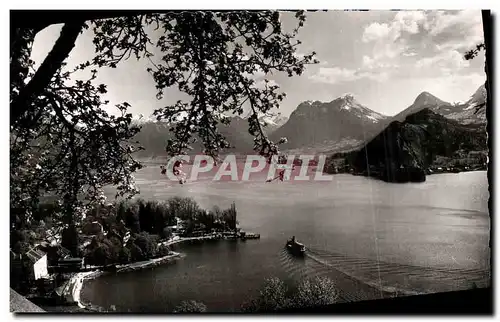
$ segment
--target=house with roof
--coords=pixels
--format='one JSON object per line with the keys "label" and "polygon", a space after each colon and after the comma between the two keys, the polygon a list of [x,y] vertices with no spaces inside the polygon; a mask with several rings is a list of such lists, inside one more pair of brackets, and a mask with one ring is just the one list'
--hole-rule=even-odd
{"label": "house with roof", "polygon": [[43,278],[49,277],[47,263],[47,254],[36,247],[32,247],[25,255],[30,263],[30,267],[29,265],[31,277],[37,280]]}
{"label": "house with roof", "polygon": [[60,229],[50,229],[46,230],[46,241],[50,243],[52,245],[57,245],[61,243],[62,239],[62,235]]}

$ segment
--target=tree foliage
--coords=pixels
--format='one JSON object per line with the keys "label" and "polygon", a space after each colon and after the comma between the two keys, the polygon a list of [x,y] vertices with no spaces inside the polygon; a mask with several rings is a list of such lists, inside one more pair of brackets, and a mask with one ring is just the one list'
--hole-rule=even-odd
{"label": "tree foliage", "polygon": [[338,291],[333,281],[329,278],[318,276],[320,277],[308,278],[300,282],[297,290],[292,299],[293,307],[311,307],[328,305],[333,304],[338,300]]}
{"label": "tree foliage", "polygon": [[481,51],[486,49],[485,44],[483,43],[481,43],[475,46],[477,47],[468,51],[464,54],[464,58],[467,60],[471,60],[475,58]]}
{"label": "tree foliage", "polygon": [[203,313],[207,311],[207,309],[206,305],[200,302],[192,300],[188,300],[190,301],[183,301],[175,308],[173,312],[176,313]]}
{"label": "tree foliage", "polygon": [[295,287],[289,288],[284,281],[276,277],[272,277],[265,280],[259,291],[258,295],[242,306],[242,310],[246,312],[271,312],[290,309],[303,308],[308,308],[333,304],[338,300],[338,291],[333,281],[326,277],[320,277],[306,278],[300,281]]}
{"label": "tree foliage", "polygon": [[18,51],[11,51],[11,70],[20,70],[11,81],[11,207],[19,209],[21,214],[29,216],[40,201],[40,196],[55,195],[64,206],[65,224],[71,226],[85,210],[86,206],[104,201],[102,187],[106,184],[116,184],[119,190],[127,193],[135,191],[131,174],[141,166],[131,156],[131,146],[125,143],[136,134],[139,128],[131,126],[132,115],[124,113],[128,104],[119,105],[123,115],[116,117],[107,113],[100,107],[106,103],[100,98],[106,91],[106,86],[93,84],[97,76],[97,71],[92,69],[90,79],[84,80],[76,78],[76,72],[86,67],[81,65],[70,71],[65,71],[63,62],[84,26],[76,27],[72,24],[68,24],[63,27],[60,36],[51,52],[37,70],[33,68],[34,62],[28,58],[35,35],[27,31],[19,30]]}
{"label": "tree foliage", "polygon": [[167,247],[158,247],[158,240],[156,236],[144,232],[131,236],[127,243],[124,243],[122,238],[112,236],[114,237],[100,235],[95,237],[85,251],[85,256],[86,260],[89,264],[96,265],[126,264],[132,262],[143,261],[159,257],[168,255],[170,251]]}
{"label": "tree foliage", "polygon": [[290,305],[290,301],[287,295],[288,289],[284,281],[276,277],[272,277],[265,280],[259,292],[257,297],[251,301],[250,305],[245,309],[247,310],[254,311],[269,312],[286,309]]}
{"label": "tree foliage", "polygon": [[[311,62],[313,55],[308,55],[300,59],[295,55],[295,48],[300,42],[294,40],[298,29],[290,34],[282,30],[278,12],[263,11],[259,12],[199,12],[176,15],[175,22],[154,18],[163,22],[162,26],[166,36],[159,38],[156,45],[166,54],[149,70],[157,84],[158,97],[162,97],[165,88],[175,86],[190,97],[191,101],[178,101],[173,105],[154,111],[159,120],[164,120],[177,124],[173,129],[175,138],[168,141],[167,152],[173,155],[184,153],[195,140],[192,134],[196,133],[203,143],[207,154],[216,157],[219,151],[231,147],[218,130],[216,125],[220,122],[227,122],[226,118],[221,117],[222,113],[243,114],[243,104],[248,103],[252,112],[249,122],[249,131],[255,138],[255,149],[264,155],[277,154],[277,147],[268,140],[258,120],[259,113],[267,113],[273,108],[278,108],[285,94],[278,92],[278,86],[265,84],[264,88],[259,88],[252,77],[255,72],[262,72],[268,75],[274,72],[284,72],[291,76],[303,73],[304,64]],[[300,27],[305,19],[303,12],[297,12]]]}
{"label": "tree foliage", "polygon": [[[471,60],[478,56],[479,54],[482,50],[486,51],[486,47],[485,43],[480,43],[475,46],[477,47],[468,51],[464,54],[464,58],[467,60]],[[476,106],[476,110],[475,112],[476,114],[486,107],[486,103],[483,103]],[[487,80],[485,83],[485,87],[489,95],[489,86],[487,86]],[[485,72],[487,72],[488,71],[486,62],[485,64]]]}
{"label": "tree foliage", "polygon": [[471,60],[478,56],[483,49],[485,53],[485,72],[486,76],[485,87],[487,94],[487,101],[483,104],[479,104],[476,108],[475,113],[478,113],[482,111],[486,108],[488,100],[490,100],[491,94],[491,90],[490,83],[489,79],[491,79],[490,73],[490,69],[488,67],[489,62],[491,59],[491,53],[488,47],[492,48],[491,47],[491,32],[492,20],[491,13],[487,10],[483,10],[481,11],[484,42],[477,44],[476,47],[468,51],[464,55],[465,60]]}
{"label": "tree foliage", "polygon": [[[122,115],[110,115],[102,108],[110,103],[102,99],[108,90],[106,84],[96,84],[98,72],[105,67],[114,68],[130,57],[150,60],[154,67],[148,70],[155,82],[160,100],[166,88],[175,87],[190,98],[155,111],[156,118],[174,123],[173,138],[169,139],[166,149],[169,154],[184,153],[196,137],[201,140],[208,155],[215,156],[230,145],[217,130],[217,124],[227,122],[221,115],[225,113],[241,114],[246,103],[253,113],[249,120],[249,131],[255,138],[255,150],[264,155],[272,155],[278,152],[276,145],[267,138],[258,121],[258,113],[266,113],[278,106],[285,94],[267,83],[263,89],[257,85],[252,75],[259,72],[269,75],[275,72],[283,72],[290,76],[302,74],[305,64],[313,62],[313,54],[298,57],[295,52],[299,42],[296,38],[298,30],[304,24],[305,16],[302,11],[295,13],[299,24],[291,34],[282,30],[279,13],[275,11],[231,11],[217,12],[188,11],[182,12],[150,13],[96,20],[82,16],[65,23],[53,48],[36,70],[30,56],[34,39],[40,28],[25,28],[18,22],[11,34],[10,62],[11,70],[10,99],[11,123],[11,205],[25,216],[39,203],[40,196],[51,194],[57,196],[64,207],[65,223],[70,226],[92,204],[103,202],[102,185],[115,184],[123,196],[136,194],[132,173],[142,166],[133,158],[133,152],[137,149],[131,140],[140,128],[132,123],[132,115],[126,111],[131,106],[125,102],[117,105]],[[66,66],[65,62],[80,34],[90,28],[94,33],[95,58],[76,66]]]}
{"label": "tree foliage", "polygon": [[[139,199],[133,201],[125,200],[116,203],[111,206],[95,206],[89,213],[88,217],[83,221],[84,225],[100,223],[107,235],[99,232],[95,235],[91,243],[84,251],[88,263],[98,265],[106,265],[142,261],[165,256],[169,254],[170,250],[167,246],[159,245],[160,239],[166,240],[173,236],[173,230],[167,226],[176,225],[176,218],[181,218],[187,224],[184,228],[188,235],[195,231],[209,233],[213,230],[225,231],[236,226],[236,209],[234,202],[230,208],[222,210],[218,208],[213,211],[207,211],[201,208],[193,199],[174,197],[164,202],[150,201]],[[17,233],[12,235],[11,242],[21,248],[28,235]],[[77,236],[76,232],[69,236]],[[125,238],[128,233],[130,238]]]}

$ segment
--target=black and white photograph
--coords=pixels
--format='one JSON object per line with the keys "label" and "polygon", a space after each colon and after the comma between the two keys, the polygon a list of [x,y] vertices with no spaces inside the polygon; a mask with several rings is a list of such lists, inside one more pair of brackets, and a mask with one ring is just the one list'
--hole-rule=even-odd
{"label": "black and white photograph", "polygon": [[10,10],[10,68],[9,193],[10,311],[14,313],[128,313],[195,314],[224,313],[242,314],[339,313],[465,313],[492,314],[492,171],[493,13],[485,9],[353,9],[303,10],[285,9],[181,10]]}

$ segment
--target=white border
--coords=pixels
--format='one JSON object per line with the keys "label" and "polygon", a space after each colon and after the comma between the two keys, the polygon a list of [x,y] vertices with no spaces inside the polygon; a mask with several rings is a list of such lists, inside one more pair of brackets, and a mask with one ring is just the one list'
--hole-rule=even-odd
{"label": "white border", "polygon": [[[497,13],[500,1],[490,0],[459,0],[447,1],[425,0],[414,1],[378,0],[320,1],[316,0],[300,1],[282,1],[254,0],[247,2],[213,0],[204,2],[200,1],[156,1],[146,0],[126,2],[122,0],[118,1],[87,0],[82,2],[64,0],[24,1],[16,1],[2,2],[2,28],[4,39],[1,43],[4,48],[1,52],[3,56],[4,66],[2,93],[4,105],[4,115],[7,110],[9,73],[7,69],[9,28],[9,14],[8,10],[13,9],[309,9],[404,9],[491,9]],[[9,184],[8,136],[9,123],[7,115],[1,118],[3,124],[0,128],[4,131],[4,142],[3,147],[1,172],[2,192],[3,216],[5,233],[1,235],[4,248],[3,255],[7,257],[7,250],[9,243],[9,234],[7,230],[9,209]],[[2,303],[7,307],[8,299],[8,284],[2,288]],[[66,319],[79,320],[88,319],[88,317],[66,315],[59,318]],[[6,307],[3,321],[14,319],[10,309]],[[8,268],[6,264],[2,266],[5,284],[7,284]],[[163,319],[177,319],[172,316],[159,316],[150,318]],[[122,319],[122,316],[107,316],[106,319]],[[313,318],[285,316],[285,319],[301,318],[308,319]],[[498,30],[495,36],[495,44],[498,44]],[[104,317],[98,316],[93,320],[104,320]],[[494,58],[497,62],[498,50],[494,50],[496,54]],[[495,297],[495,308],[499,299]],[[498,137],[495,130],[491,135]],[[52,319],[56,316],[52,315],[46,319]],[[495,86],[494,91],[495,95],[498,93]],[[138,316],[129,316],[134,320]],[[431,317],[422,317],[428,321]],[[383,316],[383,320],[390,318]],[[355,319],[368,319],[368,317]],[[396,315],[394,318],[399,319]]]}
{"label": "white border", "polygon": [[295,0],[285,1],[275,1],[257,0],[246,2],[213,0],[209,2],[201,1],[181,1],[171,2],[148,0],[141,1],[139,7],[137,2],[133,1],[128,2],[122,1],[107,1],[107,2],[96,0],[80,1],[79,3],[60,0],[56,1],[52,0],[43,1],[13,1],[10,7],[12,9],[116,9],[158,9],[162,8],[169,9],[353,9],[357,8],[362,9],[378,9],[382,10],[397,9],[483,9],[492,8],[496,5],[494,0],[464,0],[442,1],[429,0],[411,1],[405,1],[383,0],[375,1],[371,0],[333,1],[316,0],[300,1]]}

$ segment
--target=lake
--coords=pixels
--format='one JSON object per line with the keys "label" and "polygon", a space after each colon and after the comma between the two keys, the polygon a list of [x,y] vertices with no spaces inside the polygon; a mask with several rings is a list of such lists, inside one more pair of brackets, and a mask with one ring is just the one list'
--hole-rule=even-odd
{"label": "lake", "polygon": [[[181,185],[162,177],[157,166],[143,168],[136,176],[142,199],[165,200],[173,196],[193,197],[202,207],[209,208],[213,206],[228,207],[234,201],[237,207],[239,224],[245,231],[261,233],[261,239],[234,242],[222,241],[193,245],[177,245],[175,250],[186,254],[182,259],[160,267],[134,272],[103,276],[85,283],[82,293],[83,300],[105,308],[114,305],[118,311],[147,312],[162,312],[170,310],[183,300],[193,299],[205,303],[210,311],[226,311],[237,310],[243,302],[256,293],[264,278],[274,276],[289,280],[298,280],[304,277],[330,276],[339,288],[339,301],[352,301],[385,297],[388,291],[396,295],[417,294],[490,286],[489,266],[490,256],[489,246],[490,226],[488,211],[488,182],[486,172],[474,172],[432,175],[424,183],[392,184],[364,177],[348,175],[335,175],[331,182],[279,182],[267,183],[258,178],[248,182],[215,182],[207,178]],[[293,235],[308,247],[308,255],[301,260],[289,256],[284,250],[285,241]]]}

